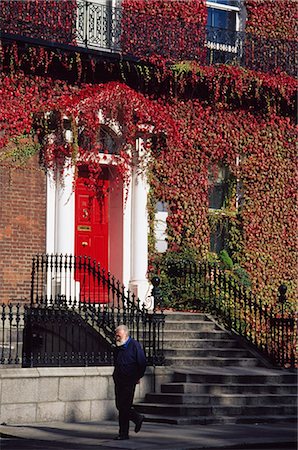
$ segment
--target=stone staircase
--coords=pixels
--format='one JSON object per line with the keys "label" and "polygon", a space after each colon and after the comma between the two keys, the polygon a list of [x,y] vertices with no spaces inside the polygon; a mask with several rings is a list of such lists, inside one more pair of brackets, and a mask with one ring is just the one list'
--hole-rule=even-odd
{"label": "stone staircase", "polygon": [[249,352],[238,344],[235,338],[229,333],[204,314],[175,313],[167,314],[164,336],[164,344],[166,361],[166,365],[180,367],[225,366],[232,365],[248,367],[252,367],[259,364],[259,360]]}
{"label": "stone staircase", "polygon": [[271,368],[257,353],[243,346],[236,336],[220,327],[213,319],[204,314],[178,313],[168,313],[166,319],[164,341],[166,364],[172,371],[172,382],[162,384],[159,393],[148,393],[144,401],[135,405],[139,412],[145,414],[147,421],[164,423],[183,424],[244,423],[256,423],[290,421],[297,421],[297,381],[296,372]]}

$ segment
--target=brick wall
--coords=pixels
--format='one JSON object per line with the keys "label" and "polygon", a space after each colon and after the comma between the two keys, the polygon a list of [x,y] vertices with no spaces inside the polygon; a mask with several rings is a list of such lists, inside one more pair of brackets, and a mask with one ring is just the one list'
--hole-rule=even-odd
{"label": "brick wall", "polygon": [[15,168],[0,164],[0,303],[25,299],[30,300],[31,265],[32,257],[36,253],[45,251],[46,239],[46,176],[38,167],[37,157],[24,167]]}

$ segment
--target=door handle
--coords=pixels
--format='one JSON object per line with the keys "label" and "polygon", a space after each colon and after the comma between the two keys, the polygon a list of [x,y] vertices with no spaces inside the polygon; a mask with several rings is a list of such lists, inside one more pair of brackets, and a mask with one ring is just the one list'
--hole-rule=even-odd
{"label": "door handle", "polygon": [[88,246],[88,242],[84,241],[82,242],[82,246],[85,246],[83,247]]}

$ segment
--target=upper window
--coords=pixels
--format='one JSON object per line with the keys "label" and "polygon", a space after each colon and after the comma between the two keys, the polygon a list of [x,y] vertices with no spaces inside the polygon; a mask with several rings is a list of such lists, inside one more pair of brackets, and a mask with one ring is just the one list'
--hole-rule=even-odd
{"label": "upper window", "polygon": [[210,27],[219,28],[232,31],[238,31],[239,27],[239,22],[240,2],[237,0],[213,0],[207,1],[208,15],[207,26]]}
{"label": "upper window", "polygon": [[207,4],[212,3],[226,5],[230,6],[239,7],[240,7],[241,0],[211,0],[206,2],[209,3]]}
{"label": "upper window", "polygon": [[232,31],[236,30],[237,23],[236,25],[237,13],[234,11],[228,11],[220,9],[212,8],[208,8],[208,21],[207,23],[208,27],[212,27],[224,29]]}
{"label": "upper window", "polygon": [[210,61],[214,63],[228,63],[232,61],[237,61],[241,56],[241,47],[238,42],[238,32],[241,29],[243,21],[241,17],[242,11],[240,7],[241,5],[240,1],[234,0],[207,0],[208,17],[207,24],[207,41],[206,46],[208,49]]}
{"label": "upper window", "polygon": [[227,195],[228,195],[228,191],[229,173],[228,168],[224,166],[219,166],[215,173],[210,172],[209,177],[209,182],[210,186],[209,191],[209,208],[218,210],[224,208]]}

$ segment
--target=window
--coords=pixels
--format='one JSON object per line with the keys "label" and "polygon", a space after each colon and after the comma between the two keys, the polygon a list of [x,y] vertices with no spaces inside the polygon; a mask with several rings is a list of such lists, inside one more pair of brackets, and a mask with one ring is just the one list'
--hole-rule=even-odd
{"label": "window", "polygon": [[209,208],[212,209],[219,210],[225,207],[225,201],[228,194],[229,171],[225,166],[221,166],[210,172],[209,177],[209,186],[210,184],[209,193]]}
{"label": "window", "polygon": [[207,4],[217,4],[230,6],[235,7],[240,7],[241,0],[207,0]]}
{"label": "window", "polygon": [[166,231],[167,227],[168,207],[168,204],[165,202],[158,201],[156,205],[155,222],[155,228],[156,250],[158,253],[162,253],[166,251],[167,249],[167,235]]}
{"label": "window", "polygon": [[207,22],[207,26],[217,28],[223,29],[231,31],[239,31],[240,17],[239,18],[240,10],[240,3],[236,0],[213,0],[211,1],[207,1],[208,17]]}
{"label": "window", "polygon": [[[209,214],[210,236],[210,250],[213,252],[218,253],[229,246],[229,234],[231,227],[231,218],[236,218],[237,212],[243,203],[243,189],[241,181],[233,174],[231,172],[228,167],[222,164],[217,167],[211,168],[209,172]],[[236,159],[236,167],[240,166],[241,158],[240,154]]]}
{"label": "window", "polygon": [[214,0],[210,1],[207,1],[208,14],[207,27],[207,47],[209,50],[209,58],[211,62],[222,63],[233,61],[241,55],[241,47],[239,39],[240,22],[241,4],[239,0]]}
{"label": "window", "polygon": [[212,27],[224,29],[232,31],[236,31],[236,25],[237,13],[234,11],[227,11],[219,9],[213,8],[208,8],[208,18],[207,25],[208,27]]}
{"label": "window", "polygon": [[222,220],[224,221],[219,221],[212,229],[211,227],[210,238],[210,250],[211,252],[219,254],[222,250],[226,249],[228,238],[228,220]]}
{"label": "window", "polygon": [[210,211],[209,215],[210,227],[210,250],[213,252],[218,253],[225,248],[227,239],[229,219],[220,211],[227,206],[226,205],[229,193],[230,172],[228,168],[222,165],[218,167],[212,168],[209,173],[209,205]]}

